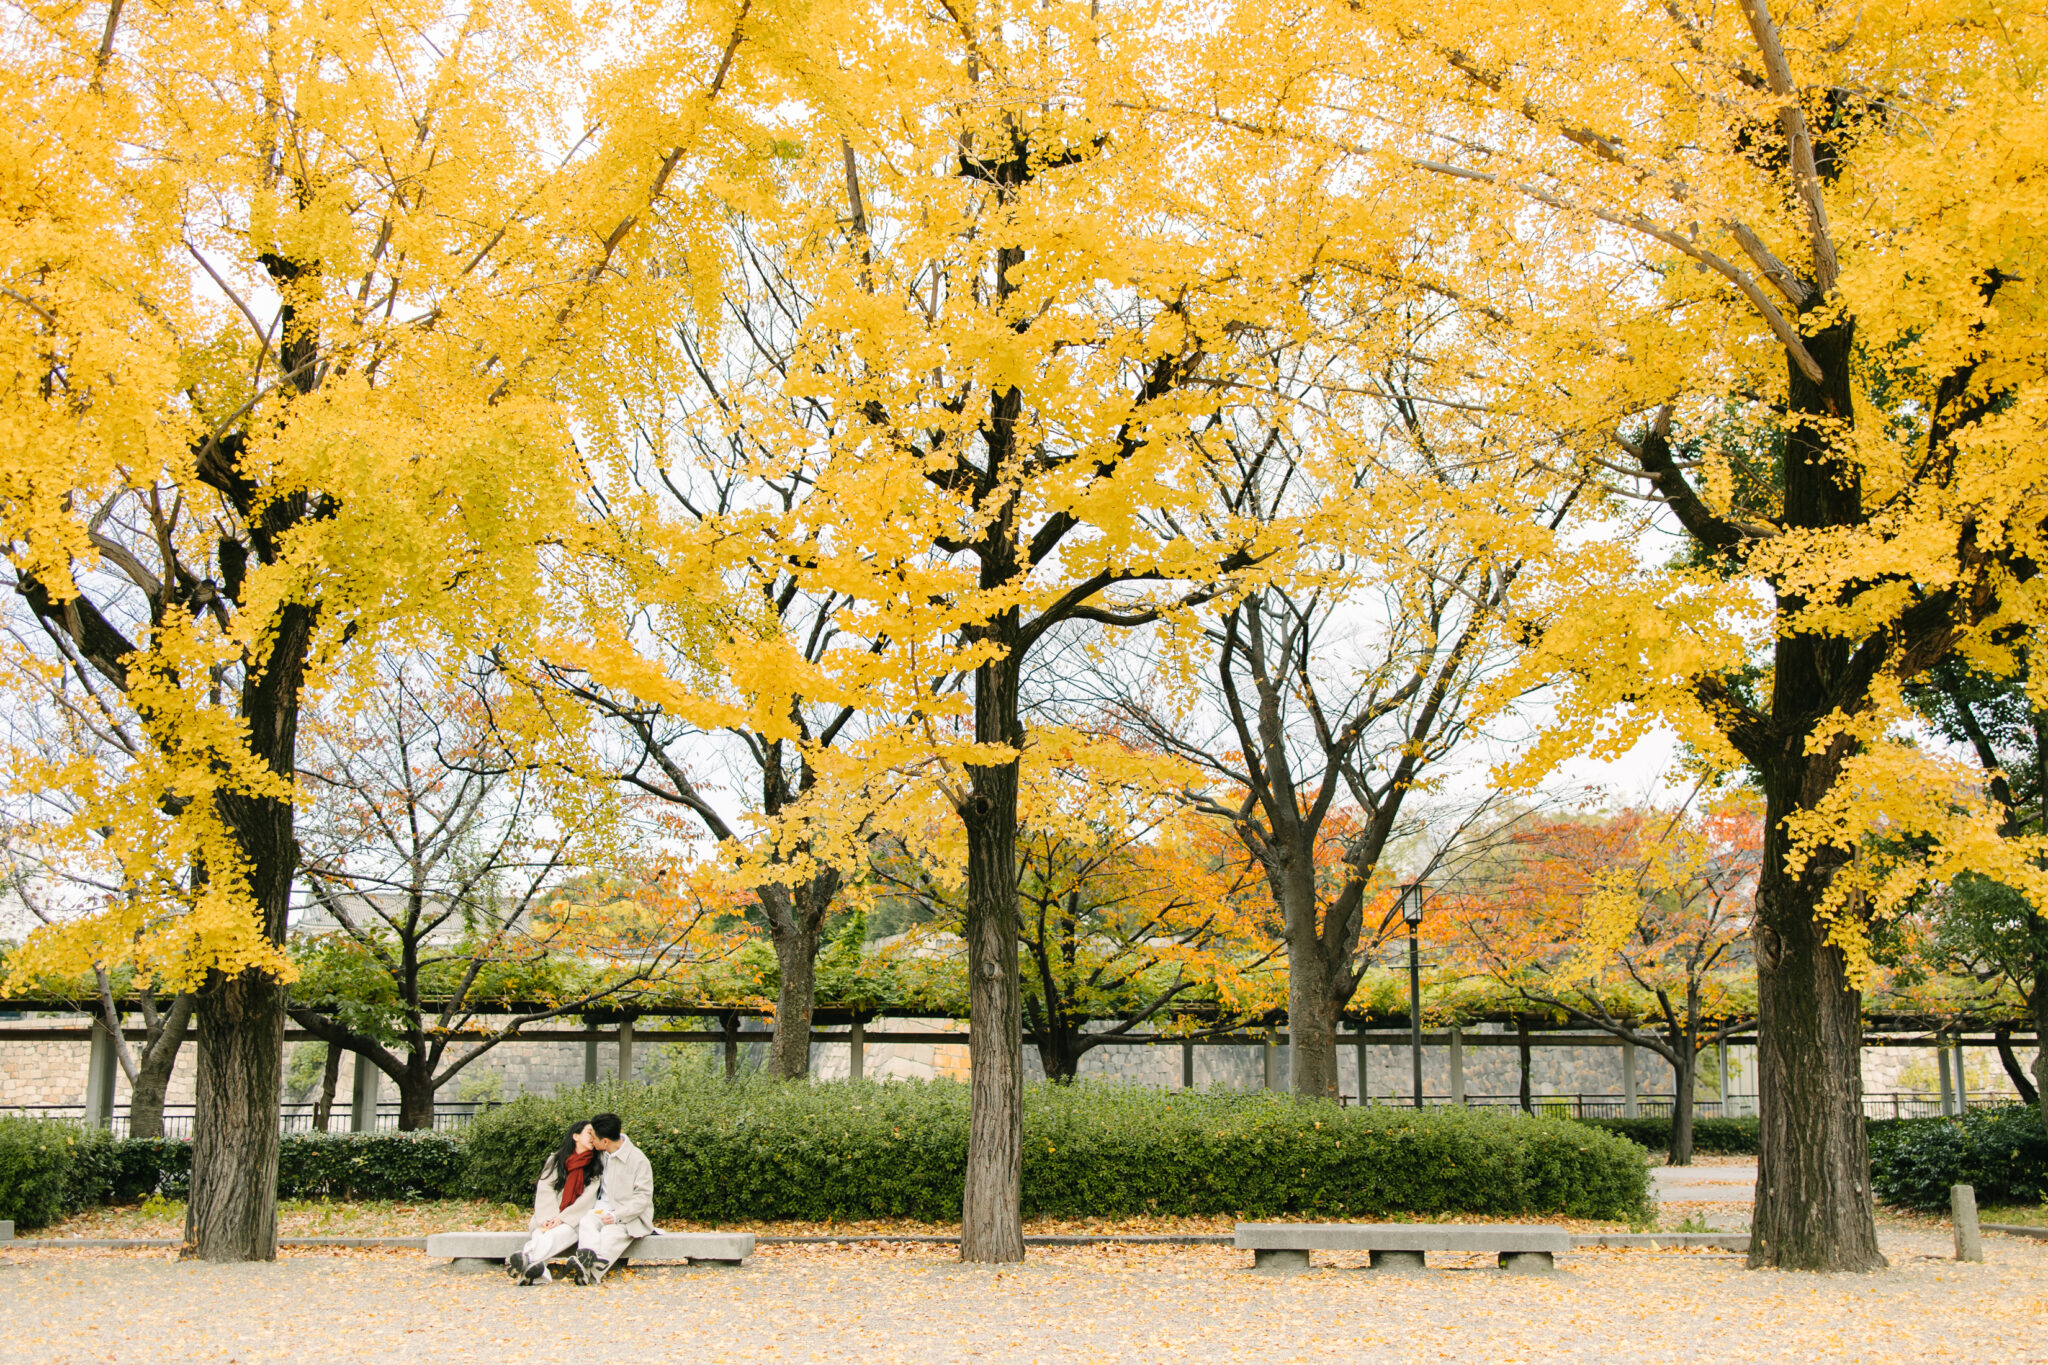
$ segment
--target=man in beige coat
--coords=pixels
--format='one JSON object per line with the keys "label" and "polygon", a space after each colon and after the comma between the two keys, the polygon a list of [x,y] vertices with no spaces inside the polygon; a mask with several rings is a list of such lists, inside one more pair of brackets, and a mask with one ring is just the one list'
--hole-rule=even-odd
{"label": "man in beige coat", "polygon": [[623,1134],[620,1118],[608,1113],[594,1116],[591,1121],[596,1134],[594,1146],[606,1155],[595,1207],[583,1216],[578,1226],[577,1251],[572,1267],[579,1284],[601,1284],[604,1275],[637,1238],[653,1233],[653,1177],[649,1158]]}

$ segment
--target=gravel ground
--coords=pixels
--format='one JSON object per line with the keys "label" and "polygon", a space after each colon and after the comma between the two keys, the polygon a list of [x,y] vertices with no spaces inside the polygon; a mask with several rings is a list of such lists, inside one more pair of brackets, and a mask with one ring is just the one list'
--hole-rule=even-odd
{"label": "gravel ground", "polygon": [[1039,1361],[1611,1360],[1619,1355],[1662,1360],[2048,1361],[2048,1245],[1988,1236],[1986,1265],[1956,1265],[1939,1234],[1893,1229],[1884,1238],[1893,1269],[1861,1277],[1746,1272],[1737,1257],[1707,1252],[1579,1252],[1550,1277],[1509,1276],[1474,1265],[1405,1275],[1334,1267],[1291,1277],[1254,1276],[1231,1250],[1087,1248],[1036,1253],[1023,1268],[963,1267],[944,1253],[920,1248],[770,1249],[739,1270],[628,1270],[595,1291],[559,1284],[520,1291],[496,1275],[459,1274],[407,1252],[291,1253],[276,1264],[220,1267],[175,1263],[159,1253],[0,1252],[0,1359],[8,1362],[297,1361],[546,1362]]}

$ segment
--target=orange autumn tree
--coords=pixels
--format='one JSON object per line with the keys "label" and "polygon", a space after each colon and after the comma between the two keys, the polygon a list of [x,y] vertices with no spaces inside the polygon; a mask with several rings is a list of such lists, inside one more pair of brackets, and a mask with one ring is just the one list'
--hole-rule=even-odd
{"label": "orange autumn tree", "polygon": [[1700,813],[1629,809],[1610,817],[1531,819],[1517,828],[1486,870],[1473,873],[1467,885],[1442,897],[1447,913],[1437,929],[1474,968],[1532,1005],[1640,1042],[1672,1065],[1675,1082],[1671,1162],[1690,1163],[1698,1055],[1702,1050],[1754,1026],[1754,969],[1747,948],[1763,840],[1759,804],[1739,795],[1717,802]]}
{"label": "orange autumn tree", "polygon": [[[1113,739],[1057,730],[1040,734],[1026,750],[1020,794],[1017,874],[1023,1011],[1048,1079],[1071,1082],[1085,1053],[1150,1024],[1190,1036],[1226,1028],[1276,1003],[1278,948],[1257,874],[1227,831],[1190,809],[1182,797],[1184,766]],[[898,811],[923,810],[927,818],[896,822],[875,847],[876,892],[914,902],[936,930],[952,938],[964,920],[965,849],[955,823],[941,817],[928,787],[923,805],[904,799]]]}

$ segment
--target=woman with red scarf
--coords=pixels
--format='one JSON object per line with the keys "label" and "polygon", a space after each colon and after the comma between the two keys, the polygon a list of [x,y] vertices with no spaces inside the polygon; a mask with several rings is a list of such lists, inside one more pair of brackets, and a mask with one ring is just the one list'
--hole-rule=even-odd
{"label": "woman with red scarf", "polygon": [[595,1132],[589,1120],[578,1121],[544,1164],[537,1186],[529,1239],[522,1249],[507,1259],[507,1272],[521,1286],[551,1281],[547,1260],[576,1246],[578,1222],[594,1206],[599,1177],[603,1168],[603,1154],[593,1147]]}

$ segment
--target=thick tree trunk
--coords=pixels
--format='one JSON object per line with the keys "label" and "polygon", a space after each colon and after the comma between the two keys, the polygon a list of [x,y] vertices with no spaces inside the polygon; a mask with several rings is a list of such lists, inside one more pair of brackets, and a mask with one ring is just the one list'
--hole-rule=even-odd
{"label": "thick tree trunk", "polygon": [[436,1091],[430,1067],[416,1055],[409,1059],[404,1070],[396,1079],[399,1101],[398,1131],[428,1131],[434,1127],[436,1108]]}
{"label": "thick tree trunk", "polygon": [[[194,1003],[197,1085],[191,1176],[183,1255],[216,1262],[276,1259],[276,1193],[287,991],[284,984],[253,969],[231,976],[210,972]],[[218,798],[224,817],[250,861],[249,883],[261,933],[275,946],[283,943],[298,852],[291,801],[232,792]],[[289,781],[294,772],[298,699],[312,616],[302,608],[287,608],[276,627],[270,669],[252,672],[243,687],[243,709],[254,749],[277,775]]]}
{"label": "thick tree trunk", "polygon": [[[1861,707],[1866,697],[1836,695],[1849,663],[1851,642],[1843,638],[1787,632],[1775,648],[1767,734],[1748,736],[1748,753],[1766,788],[1765,841],[1757,899],[1759,1162],[1749,1265],[1812,1270],[1868,1270],[1887,1265],[1877,1243],[1862,1109],[1860,996],[1848,983],[1842,952],[1831,946],[1817,910],[1832,872],[1849,854],[1831,847],[1811,858],[1797,878],[1786,870],[1787,819],[1818,804],[1830,791],[1855,743],[1837,734],[1822,752],[1809,752],[1809,741],[1838,707]],[[1788,363],[1788,417],[1784,461],[1784,516],[1790,527],[1823,529],[1863,523],[1858,472],[1837,450],[1850,442],[1841,427],[1853,418],[1853,325],[1845,320],[1810,333],[1807,346],[1823,373],[1819,383]],[[1796,622],[1808,603],[1788,592],[1776,604],[1780,624]]]}
{"label": "thick tree trunk", "polygon": [[328,1132],[331,1121],[338,1083],[339,1073],[343,1050],[331,1042],[325,1043],[326,1053],[319,1097],[316,1101],[312,1126],[315,1132]]}
{"label": "thick tree trunk", "polygon": [[[969,1144],[963,1203],[961,1259],[972,1262],[1018,1262],[1024,1258],[1021,1210],[1022,1080],[1016,849],[1019,763],[970,766],[971,787],[962,812],[968,844],[968,890],[965,922],[969,975],[971,1093]],[[994,636],[1009,649],[1004,658],[982,664],[976,671],[976,741],[1021,746],[1015,612],[995,622]]]}
{"label": "thick tree trunk", "polygon": [[231,978],[213,974],[199,993],[196,1007],[198,1063],[191,1177],[183,1255],[214,1262],[276,1259],[276,1188],[279,1148],[279,1092],[282,1079],[285,987],[253,970]]}
{"label": "thick tree trunk", "polygon": [[809,1075],[812,1025],[816,993],[816,963],[819,936],[815,929],[807,931],[800,927],[795,933],[777,933],[774,944],[780,971],[776,1017],[768,1061],[768,1074],[779,1079],[798,1080]]}
{"label": "thick tree trunk", "polygon": [[1290,1047],[1291,1088],[1298,1098],[1324,1098],[1334,1101],[1339,1093],[1337,1065],[1337,1024],[1344,1001],[1337,998],[1337,972],[1327,959],[1319,932],[1319,909],[1313,877],[1313,849],[1301,849],[1281,879],[1285,897],[1283,906],[1289,956],[1288,1024]]}
{"label": "thick tree trunk", "polygon": [[2036,1031],[2036,1055],[2034,1065],[2036,1101],[2044,1126],[2048,1126],[2048,963],[2037,968],[2030,1002]]}
{"label": "thick tree trunk", "polygon": [[1532,1051],[1529,1024],[1526,1016],[1518,1015],[1516,1019],[1519,1071],[1519,1101],[1522,1112],[1533,1113],[1532,1092]]}
{"label": "thick tree trunk", "polygon": [[1697,1073],[1697,1055],[1682,1044],[1678,1047],[1679,1059],[1674,1062],[1674,1098],[1668,1164],[1676,1166],[1690,1166],[1694,1151],[1694,1101]]}
{"label": "thick tree trunk", "polygon": [[1995,1045],[2002,1066],[2013,1083],[2022,1103],[2032,1105],[2037,1104],[2039,1092],[2032,1078],[2027,1075],[2012,1047],[2010,1028],[2001,1026],[1995,1029]]}
{"label": "thick tree trunk", "polygon": [[156,1036],[149,1040],[138,1067],[130,1098],[129,1138],[160,1139],[164,1136],[163,1114],[167,1090],[193,1009],[194,999],[191,993],[181,991],[175,995],[159,1023]]}
{"label": "thick tree trunk", "polygon": [[1860,995],[1849,985],[1841,952],[1826,942],[1827,929],[1815,915],[1816,889],[1783,873],[1782,810],[1767,822],[1764,868],[1757,900],[1759,1163],[1749,1265],[1812,1270],[1870,1270],[1887,1265],[1877,1243],[1862,1105]]}
{"label": "thick tree trunk", "polygon": [[728,1013],[720,1016],[721,1022],[724,1076],[728,1083],[736,1080],[738,1073],[738,1016]]}
{"label": "thick tree trunk", "polygon": [[1337,1065],[1337,1025],[1341,1006],[1331,985],[1331,974],[1318,955],[1314,966],[1306,971],[1290,962],[1289,1003],[1289,1059],[1293,1092],[1299,1098],[1320,1098],[1335,1101],[1339,1093]]}
{"label": "thick tree trunk", "polygon": [[1056,1016],[1035,1024],[1036,1045],[1046,1080],[1058,1084],[1070,1084],[1077,1078],[1079,1061],[1087,1049],[1077,1046],[1076,1032],[1066,1020]]}

